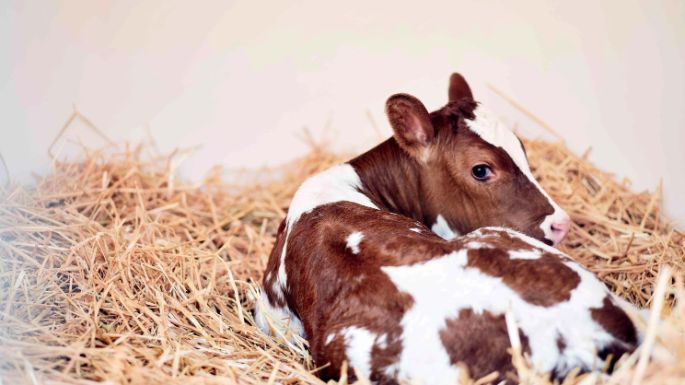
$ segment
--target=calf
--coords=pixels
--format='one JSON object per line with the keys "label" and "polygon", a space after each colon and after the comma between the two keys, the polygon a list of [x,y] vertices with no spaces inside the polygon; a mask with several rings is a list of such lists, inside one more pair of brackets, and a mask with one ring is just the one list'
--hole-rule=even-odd
{"label": "calf", "polygon": [[[440,241],[445,255],[457,252],[461,241],[446,242],[456,236],[484,226],[502,226],[517,230],[549,244],[556,244],[564,237],[570,225],[568,215],[553,202],[532,176],[523,147],[514,134],[475,103],[468,85],[459,74],[451,77],[448,105],[430,114],[416,98],[403,94],[390,97],[385,108],[395,135],[377,147],[345,164],[336,166],[305,181],[295,195],[285,221],[281,226],[265,272],[262,296],[254,317],[262,330],[286,336],[290,333],[308,336],[315,360],[322,364],[330,361],[333,373],[346,354],[336,355],[318,347],[316,340],[329,335],[334,326],[321,324],[323,318],[344,310],[349,316],[344,327],[355,327],[357,318],[365,311],[380,323],[397,316],[381,304],[373,309],[362,307],[383,297],[353,282],[370,282],[389,296],[392,305],[407,312],[416,299],[397,282],[389,281],[384,266],[412,266],[420,262],[440,258],[432,247]],[[368,244],[368,232],[381,228],[385,229],[376,236],[385,239],[377,253],[363,253],[373,268],[367,272],[357,269],[360,258],[349,258],[349,254],[359,253],[362,242]],[[398,372],[381,378],[377,372],[353,366],[376,380],[421,377],[401,375],[401,363],[395,362]],[[395,243],[407,231],[405,227],[383,226],[402,222],[413,223],[408,231],[415,234],[407,243]],[[482,316],[482,308],[464,307],[473,317]],[[360,212],[355,218],[364,222],[347,222],[345,215]],[[360,225],[356,230],[341,232],[339,225],[351,226]],[[488,313],[494,319],[501,316],[501,308]],[[427,225],[444,239],[440,239],[426,231]],[[431,322],[444,323],[445,319],[431,318]],[[355,296],[345,295],[348,290],[355,290]],[[394,245],[391,252],[383,247]]]}

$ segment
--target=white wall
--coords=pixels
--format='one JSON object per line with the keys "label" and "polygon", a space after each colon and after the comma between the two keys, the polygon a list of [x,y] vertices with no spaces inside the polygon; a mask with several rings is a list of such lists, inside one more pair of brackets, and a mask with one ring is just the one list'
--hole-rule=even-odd
{"label": "white wall", "polygon": [[[49,164],[46,149],[75,105],[113,140],[140,140],[149,130],[163,149],[201,144],[202,150],[184,163],[183,174],[197,178],[215,162],[235,167],[275,164],[304,153],[306,146],[296,137],[306,125],[316,136],[332,138],[339,148],[361,150],[378,140],[368,115],[374,119],[384,134],[390,133],[383,115],[384,100],[392,93],[403,91],[418,95],[431,108],[444,103],[447,76],[457,69],[469,78],[478,98],[530,135],[539,135],[542,130],[495,95],[486,85],[493,83],[559,131],[577,152],[593,146],[592,159],[606,169],[633,180],[635,189],[653,188],[663,176],[667,212],[685,225],[685,2],[678,0],[648,1],[462,1],[428,2],[364,1],[326,2],[308,0],[296,2],[220,1],[4,1],[0,13],[0,150],[16,179],[27,180],[30,171],[46,172]],[[89,146],[102,142],[77,126],[67,137],[81,136]],[[62,155],[74,151],[72,147],[60,145]]]}

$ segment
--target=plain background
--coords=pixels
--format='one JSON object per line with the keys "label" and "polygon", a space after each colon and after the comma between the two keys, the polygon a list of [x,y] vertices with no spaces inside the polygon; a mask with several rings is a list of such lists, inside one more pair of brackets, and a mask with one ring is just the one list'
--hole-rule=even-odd
{"label": "plain background", "polygon": [[[635,190],[654,189],[662,177],[666,210],[670,217],[685,225],[685,2],[680,0],[646,1],[453,1],[435,2],[359,1],[329,2],[310,0],[296,2],[274,1],[3,1],[0,11],[0,151],[17,181],[31,181],[30,173],[49,171],[48,147],[75,106],[114,141],[138,141],[152,134],[162,150],[202,145],[180,168],[186,178],[200,179],[214,163],[233,168],[274,165],[303,154],[307,147],[298,137],[304,127],[341,150],[362,151],[391,133],[383,114],[384,100],[394,92],[409,92],[421,98],[430,109],[445,103],[447,78],[452,71],[461,71],[470,81],[476,97],[529,137],[546,136],[540,127],[503,101],[487,85],[496,86],[557,130],[577,153],[592,147],[591,160],[620,177],[631,178]],[[90,146],[102,145],[102,140],[77,124],[55,148],[61,156],[75,155],[75,147],[64,143],[77,137]]]}

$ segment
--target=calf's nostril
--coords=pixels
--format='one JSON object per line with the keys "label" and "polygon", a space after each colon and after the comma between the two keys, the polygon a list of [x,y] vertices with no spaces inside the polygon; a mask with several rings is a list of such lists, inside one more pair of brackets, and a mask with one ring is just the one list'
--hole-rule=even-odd
{"label": "calf's nostril", "polygon": [[572,223],[571,219],[566,215],[564,215],[551,222],[549,226],[549,237],[555,246],[560,243],[564,239],[568,233],[571,227]]}
{"label": "calf's nostril", "polygon": [[555,222],[551,224],[551,230],[556,233],[566,234],[569,230],[571,225],[571,221],[569,220],[564,220],[559,222]]}

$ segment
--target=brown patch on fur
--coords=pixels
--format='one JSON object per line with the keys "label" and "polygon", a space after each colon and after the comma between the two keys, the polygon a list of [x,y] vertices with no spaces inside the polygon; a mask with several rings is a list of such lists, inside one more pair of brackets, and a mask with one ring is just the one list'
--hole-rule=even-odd
{"label": "brown patch on fur", "polygon": [[[507,380],[507,373],[514,371],[510,355],[507,351],[510,345],[505,319],[503,315],[495,315],[486,311],[481,314],[476,314],[470,309],[460,310],[458,317],[446,320],[446,326],[440,332],[440,337],[453,365],[463,363],[468,367],[469,373],[473,378],[480,378],[494,371],[499,371],[498,381]],[[519,331],[523,348],[526,353],[530,353],[527,336],[523,332]]]}
{"label": "brown patch on fur", "polygon": [[625,312],[614,304],[608,295],[604,300],[601,308],[591,309],[591,317],[598,323],[610,334],[616,338],[598,352],[598,356],[603,359],[608,361],[607,372],[612,372],[616,363],[623,355],[633,353],[637,346],[637,332],[635,326]]}
{"label": "brown patch on fur", "polygon": [[280,307],[283,307],[286,303],[285,299],[281,299],[272,291],[273,285],[276,280],[280,261],[280,257],[286,236],[285,229],[285,220],[282,220],[279,226],[274,247],[272,248],[262,281],[262,288],[272,305]]}
{"label": "brown patch on fur", "polygon": [[512,248],[504,246],[496,248],[484,248],[469,250],[467,266],[477,268],[487,275],[501,278],[505,284],[520,295],[522,299],[534,305],[549,307],[570,299],[572,290],[576,288],[580,282],[580,276],[570,268],[563,264],[557,256],[542,251],[542,256],[537,259],[511,259],[508,253]]}
{"label": "brown patch on fur", "polygon": [[624,354],[633,352],[637,345],[637,332],[633,323],[624,311],[613,303],[609,295],[604,299],[602,308],[595,308],[591,309],[591,317],[605,329],[610,334],[616,338],[616,339],[599,351],[598,356],[605,360],[609,360],[608,365],[608,371],[612,372],[616,363]]}
{"label": "brown patch on fur", "polygon": [[395,139],[391,138],[380,144],[368,152],[359,156],[349,162],[359,176],[362,182],[362,192],[370,198],[375,205],[383,210],[399,214],[425,223],[433,216],[425,211],[423,203],[425,199],[421,182],[421,175],[423,171],[420,165],[403,151]]}
{"label": "brown patch on fur", "polygon": [[602,308],[595,308],[591,309],[591,317],[597,322],[609,333],[616,338],[622,341],[633,344],[637,343],[637,333],[632,322],[625,312],[613,303],[609,296],[604,299]]}
{"label": "brown patch on fur", "polygon": [[386,344],[385,348],[376,343],[372,348],[371,357],[371,369],[372,367],[371,382],[378,384],[395,384],[398,382],[395,378],[396,374],[389,376],[385,374],[387,368],[399,361],[402,350],[402,343],[401,341],[402,329],[399,323],[400,317],[395,324],[394,320],[391,324],[393,326],[386,331]]}

